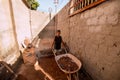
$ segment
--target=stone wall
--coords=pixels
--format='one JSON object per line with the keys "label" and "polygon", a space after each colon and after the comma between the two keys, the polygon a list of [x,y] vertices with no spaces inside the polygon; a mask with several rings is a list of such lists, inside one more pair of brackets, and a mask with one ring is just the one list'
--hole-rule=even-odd
{"label": "stone wall", "polygon": [[57,29],[61,29],[62,33],[63,39],[69,46],[72,53],[82,61],[83,65],[83,66],[87,71],[93,78],[95,80],[120,80],[120,4],[119,6],[120,0],[109,0],[95,7],[78,14],[75,15],[71,17],[67,16],[70,14],[68,12],[69,8],[69,4],[66,5],[58,14],[58,16],[55,16],[58,18],[57,25]]}

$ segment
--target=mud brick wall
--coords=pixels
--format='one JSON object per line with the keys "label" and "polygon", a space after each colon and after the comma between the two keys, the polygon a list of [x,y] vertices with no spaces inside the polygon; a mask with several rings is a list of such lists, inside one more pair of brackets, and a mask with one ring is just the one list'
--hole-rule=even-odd
{"label": "mud brick wall", "polygon": [[120,7],[119,2],[120,4],[120,0],[109,0],[95,7],[78,14],[75,15],[71,17],[69,17],[69,4],[68,4],[59,12],[57,16],[56,16],[58,20],[57,23],[57,29],[60,29],[62,33],[63,39],[69,46],[72,53],[76,56],[82,61],[83,65],[87,71],[93,78],[95,80],[120,80]]}

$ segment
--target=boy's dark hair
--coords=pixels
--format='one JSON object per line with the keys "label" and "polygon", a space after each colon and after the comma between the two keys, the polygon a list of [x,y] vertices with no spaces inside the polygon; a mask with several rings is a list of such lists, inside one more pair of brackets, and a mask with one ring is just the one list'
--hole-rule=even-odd
{"label": "boy's dark hair", "polygon": [[57,30],[57,32],[62,32],[59,30]]}

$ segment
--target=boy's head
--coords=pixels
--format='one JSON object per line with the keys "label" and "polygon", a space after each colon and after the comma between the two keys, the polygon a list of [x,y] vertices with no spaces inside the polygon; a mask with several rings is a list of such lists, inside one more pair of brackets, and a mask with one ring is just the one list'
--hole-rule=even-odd
{"label": "boy's head", "polygon": [[61,31],[59,30],[57,30],[56,35],[59,36],[60,36]]}

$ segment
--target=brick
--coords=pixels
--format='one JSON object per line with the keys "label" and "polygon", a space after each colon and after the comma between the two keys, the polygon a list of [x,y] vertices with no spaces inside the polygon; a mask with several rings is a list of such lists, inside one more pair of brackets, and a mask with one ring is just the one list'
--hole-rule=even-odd
{"label": "brick", "polygon": [[113,14],[115,15],[108,15],[107,18],[107,23],[112,25],[116,25],[117,24],[119,20],[118,19],[118,14]]}
{"label": "brick", "polygon": [[98,23],[98,17],[93,17],[95,18],[91,18],[87,20],[87,25],[97,25]]}
{"label": "brick", "polygon": [[120,57],[118,54],[120,52],[119,47],[116,47],[112,46],[110,48],[109,46],[107,53],[106,52],[107,56],[107,57],[106,61],[111,63],[112,66],[112,63],[119,63],[120,61],[119,57]]}
{"label": "brick", "polygon": [[90,16],[90,10],[86,10],[88,11],[84,12],[84,18],[89,18]]}
{"label": "brick", "polygon": [[112,25],[104,25],[103,24],[102,29],[100,33],[106,35],[107,35],[111,34],[112,30]]}
{"label": "brick", "polygon": [[102,28],[102,26],[96,26],[95,31],[96,32],[101,32]]}
{"label": "brick", "polygon": [[105,43],[108,47],[113,46],[114,42],[114,37],[112,36],[106,36],[105,39]]}
{"label": "brick", "polygon": [[108,2],[109,3],[105,5],[107,6],[103,9],[104,11],[105,16],[106,15],[110,15],[115,13],[119,13],[117,12],[120,11],[120,4],[119,6],[120,1],[118,0],[114,0],[116,1]]}
{"label": "brick", "polygon": [[95,17],[96,16],[96,12],[97,8],[94,8],[90,10],[90,15],[89,13],[90,17]]}
{"label": "brick", "polygon": [[116,36],[120,36],[120,25],[118,26],[117,24],[117,27],[113,27],[112,30],[111,35]]}
{"label": "brick", "polygon": [[94,26],[90,26],[88,31],[91,33],[93,33],[95,28]]}
{"label": "brick", "polygon": [[90,26],[89,28],[89,32],[96,33],[101,32],[102,28],[102,26]]}
{"label": "brick", "polygon": [[106,24],[107,19],[108,18],[104,15],[100,17],[98,23],[101,25]]}
{"label": "brick", "polygon": [[91,19],[87,19],[87,25],[91,25]]}
{"label": "brick", "polygon": [[84,19],[84,13],[79,14],[81,15],[80,18],[83,19]]}
{"label": "brick", "polygon": [[98,7],[100,8],[97,8],[96,12],[96,16],[98,16],[98,17],[103,15],[104,13],[104,9],[102,7]]}

